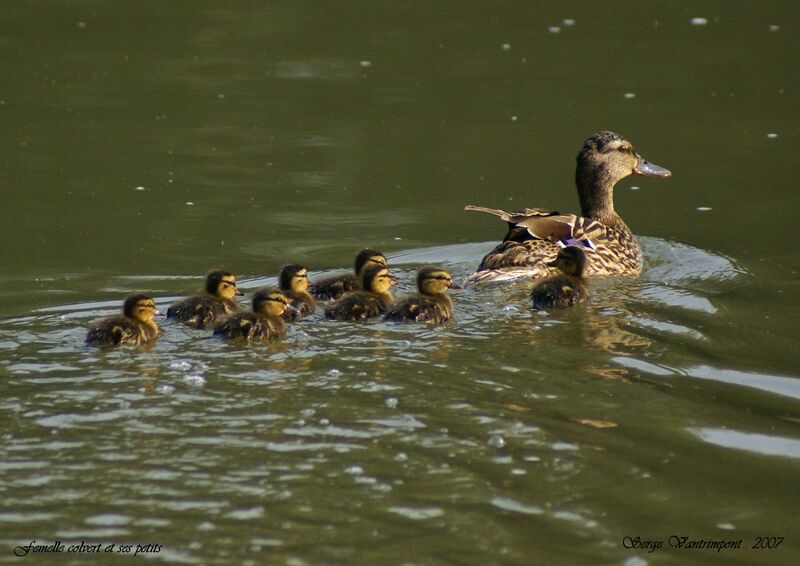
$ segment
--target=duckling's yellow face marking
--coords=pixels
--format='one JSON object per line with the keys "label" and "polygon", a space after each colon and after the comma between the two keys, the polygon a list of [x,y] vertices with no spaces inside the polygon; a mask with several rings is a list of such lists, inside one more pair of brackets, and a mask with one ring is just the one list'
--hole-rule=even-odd
{"label": "duckling's yellow face marking", "polygon": [[396,277],[384,268],[379,271],[371,281],[371,291],[374,293],[382,294],[387,292],[390,288],[396,284]]}
{"label": "duckling's yellow face marking", "polygon": [[236,294],[242,294],[238,291],[235,277],[231,276],[227,276],[222,279],[218,285],[217,290],[217,296],[224,299],[232,299]]}
{"label": "duckling's yellow face marking", "polygon": [[269,294],[264,302],[262,309],[266,314],[274,316],[281,316],[289,306],[288,298],[282,292],[274,291]]}
{"label": "duckling's yellow face marking", "polygon": [[303,292],[307,291],[309,285],[308,274],[306,269],[301,269],[293,276],[290,283],[290,287],[292,291],[297,292]]}
{"label": "duckling's yellow face marking", "polygon": [[420,289],[421,293],[433,295],[443,293],[450,287],[453,286],[451,275],[447,272],[442,270],[440,271],[434,271],[426,275],[421,284]]}
{"label": "duckling's yellow face marking", "polygon": [[137,302],[134,307],[132,313],[133,318],[144,323],[151,321],[154,316],[161,313],[157,310],[155,303],[152,299],[146,299]]}
{"label": "duckling's yellow face marking", "polygon": [[381,266],[388,267],[387,261],[383,256],[379,255],[375,255],[368,258],[364,265],[372,264]]}

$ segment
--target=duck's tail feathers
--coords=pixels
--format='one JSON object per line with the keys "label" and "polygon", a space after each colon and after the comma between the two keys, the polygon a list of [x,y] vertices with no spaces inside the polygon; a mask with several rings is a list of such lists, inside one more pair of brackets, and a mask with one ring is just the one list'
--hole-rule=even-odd
{"label": "duck's tail feathers", "polygon": [[463,210],[470,211],[474,211],[486,213],[494,215],[499,217],[505,220],[510,216],[508,212],[498,209],[491,208],[472,205],[466,205]]}

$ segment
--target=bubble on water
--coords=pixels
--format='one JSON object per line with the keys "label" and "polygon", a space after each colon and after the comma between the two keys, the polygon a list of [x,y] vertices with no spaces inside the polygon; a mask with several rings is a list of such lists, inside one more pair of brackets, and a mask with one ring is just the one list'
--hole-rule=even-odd
{"label": "bubble on water", "polygon": [[385,400],[385,406],[390,409],[396,409],[398,405],[398,399],[394,397],[390,397]]}
{"label": "bubble on water", "polygon": [[561,32],[561,27],[557,26],[552,26],[547,28],[549,33],[556,34]]}
{"label": "bubble on water", "polygon": [[519,468],[514,468],[511,470],[511,474],[516,476],[520,476],[527,475],[527,471],[525,469]]}
{"label": "bubble on water", "polygon": [[222,93],[218,93],[220,94],[217,94],[217,98],[221,100],[225,99],[226,97],[226,95]]}
{"label": "bubble on water", "polygon": [[770,139],[774,139],[778,137],[778,134],[773,132],[769,133],[767,133],[767,138]]}
{"label": "bubble on water", "polygon": [[314,415],[316,411],[315,410],[310,408],[311,409],[305,409],[300,411],[300,415],[304,418],[309,418]]}
{"label": "bubble on water", "polygon": [[207,521],[204,521],[197,526],[197,530],[204,531],[208,531],[215,530],[216,526],[212,523]]}
{"label": "bubble on water", "polygon": [[144,191],[146,190],[144,186],[138,186],[134,188],[136,189],[134,190],[139,191]]}
{"label": "bubble on water", "polygon": [[635,191],[640,190],[640,187],[638,186],[632,186],[631,185],[630,190]]}
{"label": "bubble on water", "polygon": [[527,455],[523,457],[524,460],[528,462],[540,462],[541,458],[535,455]]}
{"label": "bubble on water", "polygon": [[188,201],[184,203],[188,206],[193,206],[195,203],[192,201]]}
{"label": "bubble on water", "polygon": [[705,206],[701,206],[697,207],[697,210],[702,212],[711,211],[712,209],[711,207]]}
{"label": "bubble on water", "polygon": [[770,32],[776,32],[780,30],[780,26],[778,25],[772,24],[774,25],[770,25],[768,29],[769,29]]}
{"label": "bubble on water", "polygon": [[404,462],[408,460],[408,456],[403,452],[399,452],[394,456],[395,461],[402,462]]}
{"label": "bubble on water", "polygon": [[703,26],[707,25],[708,21],[708,19],[707,18],[699,17],[695,17],[690,20],[690,24],[697,26]]}
{"label": "bubble on water", "polygon": [[518,119],[519,118],[515,115],[511,116],[511,122],[516,122]]}
{"label": "bubble on water", "polygon": [[573,19],[568,18],[562,20],[562,24],[565,26],[571,26],[575,25],[575,20]]}
{"label": "bubble on water", "polygon": [[180,361],[175,361],[171,363],[169,367],[174,370],[181,371],[187,371],[191,369],[191,363],[187,361],[183,360],[178,360]]}
{"label": "bubble on water", "polygon": [[175,387],[171,385],[163,384],[155,388],[155,392],[163,394],[171,394],[175,391]]}
{"label": "bubble on water", "polygon": [[327,373],[327,375],[335,377],[341,375],[341,371],[335,368],[331,368]]}
{"label": "bubble on water", "polygon": [[731,523],[727,522],[723,522],[725,523],[720,523],[716,525],[718,529],[727,530],[735,530],[735,526]]}
{"label": "bubble on water", "polygon": [[507,43],[504,43],[500,46],[502,50],[510,50],[511,48],[511,44]]}
{"label": "bubble on water", "polygon": [[190,373],[185,376],[183,381],[189,385],[196,386],[200,386],[205,384],[206,380],[203,376],[197,373]]}
{"label": "bubble on water", "polygon": [[487,443],[490,447],[497,448],[502,448],[506,445],[506,441],[502,436],[498,435],[494,435],[489,438]]}
{"label": "bubble on water", "polygon": [[364,473],[364,471],[362,467],[358,465],[352,465],[345,468],[345,472],[351,475],[360,475]]}
{"label": "bubble on water", "polygon": [[367,60],[363,60],[359,62],[359,65],[363,68],[367,68],[372,66],[372,62]]}
{"label": "bubble on water", "polygon": [[636,94],[632,92],[626,92],[628,93],[624,93],[623,96],[626,99],[632,99],[636,97]]}
{"label": "bubble on water", "polygon": [[323,418],[319,420],[319,424],[324,427],[326,427],[330,425],[330,420],[326,418]]}

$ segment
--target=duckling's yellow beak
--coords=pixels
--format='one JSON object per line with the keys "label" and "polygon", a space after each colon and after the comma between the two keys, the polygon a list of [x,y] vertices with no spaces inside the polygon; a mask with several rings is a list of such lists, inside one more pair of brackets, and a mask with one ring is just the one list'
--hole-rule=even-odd
{"label": "duckling's yellow beak", "polygon": [[390,273],[387,273],[387,277],[390,281],[390,287],[393,287],[397,285],[397,278],[394,274]]}
{"label": "duckling's yellow beak", "polygon": [[641,156],[637,154],[638,163],[633,170],[633,175],[638,175],[663,178],[671,177],[671,171],[647,161]]}
{"label": "duckling's yellow beak", "polygon": [[238,296],[244,296],[244,292],[237,287],[236,286],[235,295]]}
{"label": "duckling's yellow beak", "polygon": [[162,316],[163,314],[162,312],[157,309],[154,309],[153,314],[155,316]]}

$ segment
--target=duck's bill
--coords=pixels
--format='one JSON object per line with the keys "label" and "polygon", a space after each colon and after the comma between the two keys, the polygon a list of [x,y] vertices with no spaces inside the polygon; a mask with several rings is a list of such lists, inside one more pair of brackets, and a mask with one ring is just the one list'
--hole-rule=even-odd
{"label": "duck's bill", "polygon": [[639,157],[638,162],[632,172],[636,175],[665,178],[671,176],[671,171],[649,162],[640,156]]}
{"label": "duck's bill", "polygon": [[241,290],[237,288],[235,292],[235,295],[238,296],[244,296],[244,292]]}
{"label": "duck's bill", "polygon": [[461,286],[452,281],[450,281],[447,287],[450,289],[458,290],[462,290],[464,287]]}
{"label": "duck's bill", "polygon": [[155,316],[162,316],[163,314],[162,312],[157,309],[154,309],[153,314]]}

